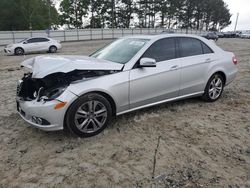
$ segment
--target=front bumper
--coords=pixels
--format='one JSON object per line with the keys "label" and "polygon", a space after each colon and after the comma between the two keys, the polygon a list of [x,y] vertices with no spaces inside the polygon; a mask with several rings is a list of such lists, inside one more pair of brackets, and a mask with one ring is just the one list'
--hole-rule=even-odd
{"label": "front bumper", "polygon": [[[60,100],[61,101],[67,102],[67,103],[63,108],[55,110],[54,108],[59,102],[59,100],[56,100],[44,102],[45,101],[39,101],[39,102],[35,100],[29,101],[24,101],[18,98],[16,99],[17,103],[17,110],[20,116],[27,122],[33,126],[42,130],[47,131],[51,131],[62,130],[64,127],[64,118],[67,109],[70,105],[77,97],[77,96],[70,92],[66,90],[62,95],[64,95],[65,96],[61,96],[57,99],[61,98],[65,100]],[[38,117],[41,120],[39,124],[38,122],[40,121],[37,121]]]}
{"label": "front bumper", "polygon": [[10,55],[14,54],[14,51],[10,48],[6,48],[8,47],[4,48],[5,55],[6,54]]}
{"label": "front bumper", "polygon": [[236,77],[238,70],[237,68],[233,68],[235,69],[233,70],[229,73],[225,76],[227,76],[226,79],[226,84],[224,85],[227,85],[231,83]]}

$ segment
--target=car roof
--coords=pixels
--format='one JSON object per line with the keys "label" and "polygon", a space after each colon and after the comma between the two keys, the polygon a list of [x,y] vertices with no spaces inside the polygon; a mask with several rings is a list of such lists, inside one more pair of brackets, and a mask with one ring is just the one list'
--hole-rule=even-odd
{"label": "car roof", "polygon": [[158,40],[161,39],[173,37],[188,37],[197,39],[205,43],[206,44],[215,51],[219,51],[223,50],[219,47],[218,47],[214,41],[211,41],[201,36],[196,35],[192,34],[179,34],[175,33],[171,34],[164,34],[160,33],[162,34],[150,35],[135,35],[123,37],[121,38],[127,38],[144,39],[148,39],[153,42]]}
{"label": "car roof", "polygon": [[28,39],[39,38],[43,38],[50,39],[50,38],[42,36],[35,36],[27,38]]}
{"label": "car roof", "polygon": [[169,33],[159,33],[161,34],[141,35],[135,35],[123,37],[124,38],[133,38],[146,39],[153,40],[153,39],[155,40],[163,38],[172,37],[188,37],[200,39],[203,38],[197,35],[189,34],[185,34]]}

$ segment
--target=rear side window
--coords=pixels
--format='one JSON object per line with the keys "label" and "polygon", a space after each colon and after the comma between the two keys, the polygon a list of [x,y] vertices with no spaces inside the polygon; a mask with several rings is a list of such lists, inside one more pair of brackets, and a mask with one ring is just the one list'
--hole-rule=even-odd
{"label": "rear side window", "polygon": [[46,38],[38,38],[38,42],[46,42],[50,40]]}
{"label": "rear side window", "polygon": [[201,42],[199,40],[191,38],[187,38],[183,37],[184,38],[179,38],[180,46],[180,56],[183,57],[198,55],[203,54],[203,51]]}
{"label": "rear side window", "polygon": [[213,52],[205,43],[201,42],[203,50],[203,53],[206,54],[213,53]]}
{"label": "rear side window", "polygon": [[147,50],[142,57],[146,57],[155,59],[156,61],[157,62],[164,61],[176,58],[176,52],[175,39],[173,38],[164,38],[166,39],[161,39],[152,44]]}
{"label": "rear side window", "polygon": [[194,56],[197,55],[213,53],[213,52],[210,47],[209,47],[203,42],[197,39],[193,38],[183,37],[184,38],[179,38],[180,50],[180,57]]}

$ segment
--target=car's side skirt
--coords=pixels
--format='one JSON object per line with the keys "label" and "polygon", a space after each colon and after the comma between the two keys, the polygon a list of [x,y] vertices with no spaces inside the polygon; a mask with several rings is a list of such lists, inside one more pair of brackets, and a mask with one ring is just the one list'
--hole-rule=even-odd
{"label": "car's side skirt", "polygon": [[117,116],[130,112],[144,108],[150,107],[155,105],[162,104],[162,103],[174,101],[187,98],[198,96],[200,96],[205,92],[203,91],[199,92],[198,92],[190,94],[185,95],[172,98],[160,101],[153,103],[152,103],[145,105],[134,108],[124,111],[120,112],[116,114]]}

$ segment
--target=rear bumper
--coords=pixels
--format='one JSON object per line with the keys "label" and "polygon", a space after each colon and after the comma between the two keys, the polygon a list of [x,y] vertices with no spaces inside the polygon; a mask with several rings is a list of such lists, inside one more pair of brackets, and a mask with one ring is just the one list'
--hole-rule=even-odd
{"label": "rear bumper", "polygon": [[237,67],[236,69],[228,74],[227,75],[226,80],[226,84],[224,85],[227,85],[231,83],[236,77],[238,71]]}
{"label": "rear bumper", "polygon": [[59,44],[57,44],[57,48],[58,50],[62,48],[62,46],[59,42]]}

